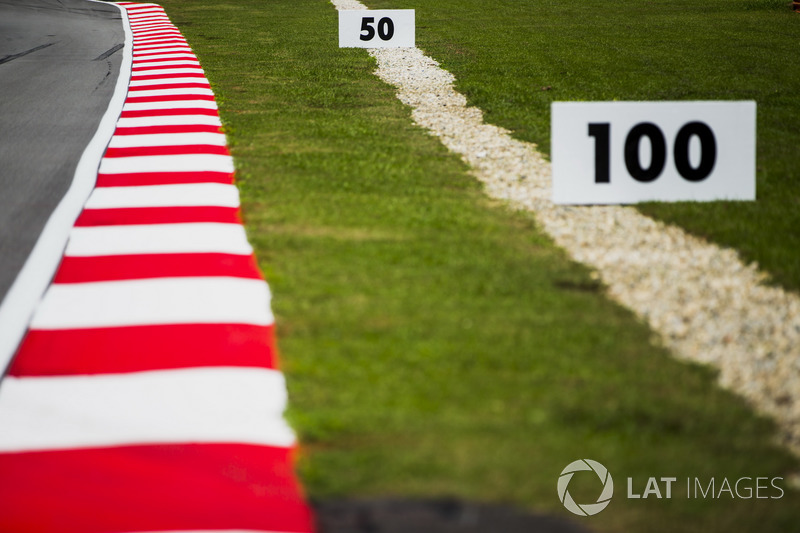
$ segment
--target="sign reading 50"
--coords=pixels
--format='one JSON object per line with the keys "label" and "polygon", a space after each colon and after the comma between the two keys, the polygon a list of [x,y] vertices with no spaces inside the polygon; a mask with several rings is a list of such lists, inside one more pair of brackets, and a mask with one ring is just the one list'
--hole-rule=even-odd
{"label": "sign reading 50", "polygon": [[415,10],[339,10],[339,47],[376,48],[399,47],[415,47]]}

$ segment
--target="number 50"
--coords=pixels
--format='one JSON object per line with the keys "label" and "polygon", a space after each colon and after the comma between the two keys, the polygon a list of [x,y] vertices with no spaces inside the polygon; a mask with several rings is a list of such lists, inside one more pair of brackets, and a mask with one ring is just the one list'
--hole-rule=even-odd
{"label": "number 50", "polygon": [[[712,129],[703,122],[696,121],[688,123],[681,127],[676,136],[673,148],[673,156],[676,169],[681,176],[688,181],[698,182],[707,178],[715,166],[716,158],[716,141]],[[627,135],[624,147],[624,160],[629,175],[639,182],[650,182],[657,179],[665,168],[666,162],[667,144],[663,133],[657,125],[649,122],[643,122],[634,126]],[[610,123],[589,123],[588,135],[595,138],[595,183],[610,183]],[[691,163],[689,153],[689,143],[694,136],[699,139],[701,155],[699,164],[695,167]],[[651,148],[651,159],[647,167],[643,167],[639,155],[639,146],[645,136],[648,140]]]}
{"label": "number 50", "polygon": [[[394,24],[391,18],[387,17],[382,17],[377,24],[377,33],[381,40],[386,41],[390,40],[394,34]],[[374,24],[374,17],[362,17],[361,32],[366,32],[366,34],[362,33],[359,36],[360,40],[365,41],[372,40],[375,36],[376,32],[372,24]]]}

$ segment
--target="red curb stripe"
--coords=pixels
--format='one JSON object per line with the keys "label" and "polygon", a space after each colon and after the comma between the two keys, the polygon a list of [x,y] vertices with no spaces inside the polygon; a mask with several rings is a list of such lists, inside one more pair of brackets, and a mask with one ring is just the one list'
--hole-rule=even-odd
{"label": "red curb stripe", "polygon": [[231,155],[226,146],[214,145],[176,145],[174,146],[148,146],[138,147],[108,148],[104,157],[109,158],[124,157],[145,156],[168,155],[199,154]]}
{"label": "red curb stripe", "polygon": [[204,172],[165,172],[143,173],[113,174],[98,174],[98,178],[96,187],[116,187],[150,185],[183,184],[196,183],[217,183],[230,184],[234,183],[234,173],[211,171]]}
{"label": "red curb stripe", "polygon": [[75,226],[80,227],[118,225],[161,224],[178,223],[222,223],[241,224],[241,220],[238,214],[238,208],[211,206],[194,206],[190,207],[162,207],[95,209],[85,209],[76,221]]}
{"label": "red curb stripe", "polygon": [[[228,366],[276,369],[277,357],[274,340],[274,325],[261,326],[242,324],[174,324],[62,330],[32,330],[28,332],[9,370],[10,376],[52,376],[111,374],[199,367]],[[1,490],[5,483],[0,483]]]}
{"label": "red curb stripe", "polygon": [[217,253],[188,253],[184,254],[150,254],[122,256],[75,257],[64,257],[53,283],[82,283],[131,279],[150,279],[168,277],[209,277],[220,276],[250,279],[261,279],[261,275],[253,255],[240,255]]}
{"label": "red curb stripe", "polygon": [[151,531],[244,530],[282,532],[302,532],[311,530],[311,515],[302,503],[302,496],[291,470],[291,449],[239,444],[185,444],[177,445],[126,446],[108,448],[36,452],[9,455],[0,453],[0,469],[6,482],[0,485],[0,531],[16,532],[105,533],[111,531]]}
{"label": "red curb stripe", "polygon": [[179,145],[177,146],[154,146],[119,148],[108,148],[104,157],[108,158],[140,156],[171,155],[196,154],[205,154],[230,155],[226,146],[210,145]]}
{"label": "red curb stripe", "polygon": [[172,101],[183,101],[192,100],[214,102],[215,98],[211,95],[183,94],[169,95],[147,96],[129,96],[134,93],[130,93],[125,103],[127,104],[136,103],[167,102]]}
{"label": "red curb stripe", "polygon": [[[153,75],[140,75],[131,77],[131,81],[148,81],[152,80],[173,79],[177,76],[173,74],[155,74]],[[180,78],[195,78],[199,79],[206,80],[206,78],[203,73],[197,72],[190,73],[184,73],[180,74]]]}
{"label": "red curb stripe", "polygon": [[114,135],[135,135],[158,134],[202,133],[204,132],[211,133],[222,133],[220,126],[197,124],[199,125],[167,125],[151,126],[129,127],[118,127],[115,131]]}
{"label": "red curb stripe", "polygon": [[201,115],[217,117],[219,116],[216,109],[202,108],[181,108],[179,109],[165,109],[143,110],[133,110],[123,111],[120,116],[123,118],[149,117],[164,116],[182,116]]}
{"label": "red curb stripe", "polygon": [[210,277],[217,276],[238,277],[248,279],[260,279],[261,275],[253,255],[239,255],[219,253],[184,253],[180,254],[154,254],[84,257],[64,257],[55,277],[54,283],[80,283],[106,281],[116,281],[128,279],[149,279],[165,277]]}

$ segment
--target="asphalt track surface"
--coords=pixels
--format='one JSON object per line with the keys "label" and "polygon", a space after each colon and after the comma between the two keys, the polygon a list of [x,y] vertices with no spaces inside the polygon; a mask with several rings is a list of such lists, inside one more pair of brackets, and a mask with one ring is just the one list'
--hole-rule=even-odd
{"label": "asphalt track surface", "polygon": [[83,0],[0,0],[0,302],[4,298],[30,253],[50,215],[70,186],[80,157],[94,134],[112,96],[120,70],[122,45],[125,38],[119,9],[114,6]]}

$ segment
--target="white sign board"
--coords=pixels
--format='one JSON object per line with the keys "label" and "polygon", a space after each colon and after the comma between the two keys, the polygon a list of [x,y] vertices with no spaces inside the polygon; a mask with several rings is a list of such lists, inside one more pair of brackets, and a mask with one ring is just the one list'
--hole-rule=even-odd
{"label": "white sign board", "polygon": [[415,10],[339,10],[339,47],[378,48],[403,47],[415,47]]}
{"label": "white sign board", "polygon": [[756,200],[755,172],[756,150],[756,103],[751,101],[710,102],[553,102],[551,109],[551,149],[553,184],[553,202],[560,204],[619,204],[654,201]]}

